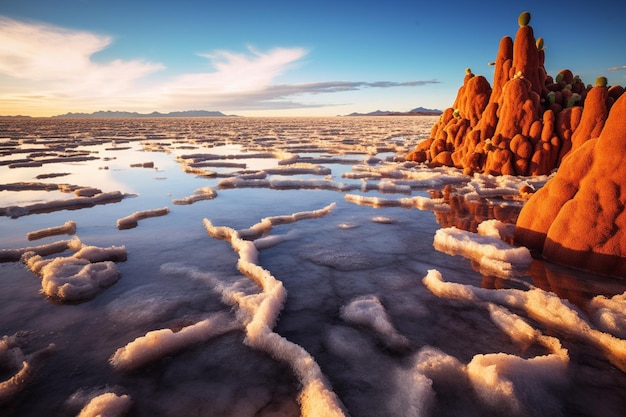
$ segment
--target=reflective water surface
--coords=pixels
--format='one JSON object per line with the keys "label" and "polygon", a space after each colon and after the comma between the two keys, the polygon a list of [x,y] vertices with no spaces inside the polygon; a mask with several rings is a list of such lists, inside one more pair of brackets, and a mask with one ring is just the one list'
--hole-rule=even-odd
{"label": "reflective water surface", "polygon": [[[434,117],[339,117],[335,118],[261,119],[237,118],[70,120],[50,119],[0,120],[0,338],[0,416],[95,415],[98,405],[128,416],[286,416],[310,415],[393,416],[622,416],[626,405],[626,282],[575,270],[533,259],[529,265],[516,265],[505,252],[475,257],[456,256],[478,241],[485,252],[490,240],[476,233],[483,222],[494,218],[503,231],[514,222],[524,200],[516,193],[521,185],[542,186],[548,178],[465,177],[458,170],[406,164],[397,158],[428,136]],[[119,275],[86,297],[45,296],[45,278],[18,259],[30,249],[76,238],[83,247],[126,249],[126,260],[111,260]],[[436,231],[453,227],[469,231],[470,242],[452,242],[440,251],[433,246]],[[56,234],[28,241],[27,233],[64,225],[68,220],[76,223],[75,235]],[[61,256],[75,261],[76,247],[40,256],[43,261]],[[138,212],[136,227],[118,228],[118,220]],[[99,196],[116,192],[119,197],[98,200]],[[66,279],[50,271],[52,281]]]}

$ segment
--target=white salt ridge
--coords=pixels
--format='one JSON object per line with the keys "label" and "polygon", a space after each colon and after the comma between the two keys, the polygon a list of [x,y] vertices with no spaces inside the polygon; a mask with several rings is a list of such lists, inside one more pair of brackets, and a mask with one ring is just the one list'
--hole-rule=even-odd
{"label": "white salt ridge", "polygon": [[[352,170],[358,173],[367,173],[376,177],[392,179],[398,185],[408,186],[412,188],[440,188],[449,184],[460,184],[468,182],[469,178],[456,168],[445,167],[435,168],[429,168],[425,166],[407,164],[404,166],[397,164],[381,164],[380,166],[360,165],[353,166]],[[354,175],[349,174],[345,177],[350,177]]]}
{"label": "white salt ridge", "polygon": [[110,286],[118,281],[120,274],[114,262],[126,261],[127,255],[125,247],[112,247],[106,248],[84,245],[78,238],[74,238],[67,247],[76,252],[71,256],[46,259],[35,252],[25,252],[21,259],[33,273],[41,277],[42,292],[47,296],[66,301],[78,301],[92,298],[105,288]]}
{"label": "white salt ridge", "polygon": [[15,262],[19,261],[25,253],[30,252],[43,256],[64,252],[69,249],[78,242],[80,246],[80,241],[75,238],[71,240],[64,240],[38,246],[12,249],[4,249],[0,250],[0,262]]}
{"label": "white salt ridge", "polygon": [[[329,383],[312,356],[303,348],[272,331],[286,298],[286,291],[281,282],[275,279],[270,272],[258,265],[258,251],[253,242],[242,239],[237,231],[231,228],[214,226],[208,219],[203,219],[207,231],[212,237],[229,241],[235,251],[239,254],[238,269],[261,287],[262,291],[255,299],[253,305],[248,302],[241,305],[239,301],[248,301],[248,296],[235,299],[239,306],[248,310],[244,323],[246,332],[245,343],[253,347],[269,353],[275,358],[288,363],[296,374],[302,386],[299,398],[301,409],[301,415],[305,417],[313,416],[328,417],[345,415],[344,407],[341,402],[331,388]],[[322,208],[322,212],[328,211]]]}
{"label": "white salt ridge", "polygon": [[350,323],[370,327],[377,333],[381,341],[390,348],[395,350],[402,351],[410,348],[410,341],[404,336],[399,333],[392,324],[391,319],[378,297],[374,295],[369,295],[357,298],[341,308],[340,314],[341,318]]}
{"label": "white salt ridge", "polygon": [[72,235],[76,233],[76,223],[73,221],[69,221],[64,224],[65,225],[53,227],[38,230],[27,233],[27,238],[29,241],[36,240],[46,237],[65,234]]}
{"label": "white salt ridge", "polygon": [[478,226],[477,229],[478,234],[484,236],[489,236],[494,237],[506,242],[512,241],[514,236],[515,228],[515,224],[504,223],[498,220],[493,219],[482,221]]}
{"label": "white salt ridge", "polygon": [[132,401],[131,397],[125,394],[119,395],[111,392],[107,392],[91,399],[81,410],[77,417],[123,417],[129,412],[132,405]]}
{"label": "white salt ridge", "polygon": [[38,370],[49,354],[55,349],[55,345],[51,344],[44,348],[27,355],[23,351],[19,339],[16,335],[10,336],[4,335],[0,341],[0,362],[3,377],[8,376],[8,379],[0,381],[0,405],[10,401],[31,384],[36,379]]}
{"label": "white salt ridge", "polygon": [[129,343],[125,346],[116,350],[109,361],[116,370],[126,371],[137,369],[162,358],[176,353],[191,346],[205,342],[215,337],[234,330],[240,329],[241,325],[224,313],[216,313],[205,319],[174,332],[170,329],[163,329],[151,331]]}
{"label": "white salt ridge", "polygon": [[478,262],[481,267],[481,271],[488,275],[494,275],[502,277],[506,277],[517,273],[519,269],[523,269],[529,267],[532,261],[530,251],[524,247],[514,247],[504,242],[499,238],[491,236],[482,236],[478,234],[451,227],[437,230],[435,234],[433,245],[436,250],[452,255],[459,255]]}
{"label": "white salt ridge", "polygon": [[626,292],[609,298],[601,295],[596,296],[588,303],[587,307],[590,311],[591,319],[595,325],[604,331],[622,339],[626,339]]}
{"label": "white salt ridge", "polygon": [[153,217],[163,216],[169,214],[169,208],[167,207],[156,209],[151,209],[140,211],[135,212],[125,217],[121,218],[117,220],[117,229],[123,230],[137,227],[139,219],[141,220]]}
{"label": "white salt ridge", "polygon": [[441,199],[433,199],[421,196],[415,196],[411,197],[394,199],[392,198],[374,197],[352,194],[346,194],[344,198],[347,201],[360,205],[366,205],[378,208],[383,207],[390,207],[417,208],[421,210],[433,210],[443,212],[450,212],[450,206]]}
{"label": "white salt ridge", "polygon": [[457,188],[456,192],[464,197],[468,200],[476,200],[481,198],[485,198],[507,196],[517,196],[523,186],[529,186],[535,189],[539,189],[549,180],[550,176],[522,177],[512,176],[508,175],[494,176],[486,174],[475,173],[464,187]]}
{"label": "white salt ridge", "polygon": [[180,199],[173,199],[172,203],[176,205],[189,205],[199,201],[208,200],[216,198],[217,192],[210,187],[203,187],[195,190],[193,195]]}
{"label": "white salt ridge", "polygon": [[288,165],[282,165],[276,168],[269,168],[262,170],[269,175],[304,175],[302,174],[318,175],[322,176],[331,174],[331,170],[328,168],[320,165],[309,163],[296,163]]}
{"label": "white salt ridge", "polygon": [[626,340],[618,338],[610,334],[593,329],[580,310],[552,293],[535,288],[525,291],[514,289],[508,289],[490,290],[462,284],[445,282],[439,272],[435,270],[430,270],[423,280],[424,285],[437,296],[441,297],[474,302],[481,301],[487,301],[511,308],[523,310],[533,319],[577,339],[596,347],[612,363],[622,371],[626,371]]}
{"label": "white salt ridge", "polygon": [[[460,300],[488,310],[492,321],[499,328],[524,350],[534,344],[543,345],[550,353],[526,359],[514,355],[502,353],[476,354],[466,366],[437,350],[426,355],[426,362],[423,353],[417,354],[418,368],[434,379],[458,377],[461,372],[466,375],[479,399],[495,411],[511,415],[542,415],[551,414],[558,409],[558,401],[550,394],[551,390],[566,386],[568,382],[567,370],[569,362],[569,355],[558,339],[544,335],[538,330],[529,325],[525,320],[500,305],[494,304],[492,298],[483,296],[483,292],[492,293],[509,290],[485,290],[468,285],[445,283],[437,270],[430,270],[423,280],[426,287],[439,297]],[[518,290],[510,290],[520,294],[525,292]],[[504,296],[495,298],[513,298]],[[538,308],[543,308],[540,301]]]}
{"label": "white salt ridge", "polygon": [[46,213],[63,210],[71,210],[92,207],[99,204],[105,204],[118,202],[127,196],[118,191],[113,192],[101,193],[91,197],[78,197],[61,200],[55,200],[23,206],[12,206],[0,208],[0,215],[16,218],[32,214],[41,213]]}
{"label": "white salt ridge", "polygon": [[273,226],[293,223],[297,221],[322,217],[331,213],[335,206],[335,203],[332,203],[321,209],[294,213],[289,215],[285,215],[265,217],[259,222],[247,229],[238,230],[238,235],[240,239],[254,240],[270,232]]}

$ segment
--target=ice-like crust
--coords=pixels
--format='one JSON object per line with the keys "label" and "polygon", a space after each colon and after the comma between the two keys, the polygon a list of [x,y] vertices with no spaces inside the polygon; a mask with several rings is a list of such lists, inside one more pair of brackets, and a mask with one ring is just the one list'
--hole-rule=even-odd
{"label": "ice-like crust", "polygon": [[27,239],[30,241],[40,239],[46,237],[63,234],[72,235],[76,233],[76,223],[73,221],[67,221],[64,225],[60,226],[47,228],[34,231],[27,233]]}
{"label": "ice-like crust", "polygon": [[623,371],[626,371],[626,340],[620,339],[610,334],[594,329],[579,310],[568,302],[551,293],[535,288],[525,291],[514,289],[508,289],[490,290],[462,284],[445,282],[439,272],[435,270],[429,270],[427,275],[423,279],[423,283],[431,292],[440,297],[474,302],[472,303],[487,301],[513,309],[519,309],[525,311],[531,318],[568,335],[598,348],[607,358],[610,362]]}
{"label": "ice-like crust", "polygon": [[195,190],[193,195],[180,199],[173,199],[172,203],[176,205],[187,205],[192,204],[198,201],[208,200],[213,199],[217,196],[217,192],[210,187],[203,187]]}
{"label": "ice-like crust", "polygon": [[22,260],[33,273],[41,277],[42,281],[42,292],[47,296],[64,301],[78,301],[92,298],[105,288],[115,283],[119,278],[120,274],[114,262],[125,261],[128,256],[125,247],[115,247],[103,248],[84,245],[77,237],[67,243],[67,248],[76,251],[72,256],[45,259],[34,251],[28,251],[23,254]]}
{"label": "ice-like crust", "polygon": [[209,340],[222,334],[241,328],[240,324],[224,313],[216,313],[205,319],[174,332],[170,329],[162,329],[148,332],[143,336],[139,337],[116,351],[109,361],[115,369],[123,371],[133,370],[189,347]]}
{"label": "ice-like crust", "polygon": [[230,177],[221,180],[218,184],[219,188],[259,188],[282,189],[318,189],[331,190],[343,192],[361,188],[361,185],[344,183],[325,179],[262,179],[252,179],[241,177]]}
{"label": "ice-like crust", "polygon": [[481,271],[498,276],[505,277],[516,273],[517,270],[527,268],[532,263],[532,258],[529,250],[524,247],[514,247],[493,236],[484,236],[474,233],[458,229],[454,227],[439,229],[435,234],[433,245],[436,250],[452,255],[460,255],[478,262],[481,267]]}
{"label": "ice-like crust", "polygon": [[604,331],[622,339],[626,339],[626,292],[609,298],[602,295],[598,295],[591,300],[587,306],[590,311],[591,318],[594,324]]}
{"label": "ice-like crust", "polygon": [[513,238],[515,229],[515,224],[504,223],[500,221],[495,219],[487,220],[482,222],[478,225],[477,230],[478,234],[484,236],[489,236],[494,237],[506,242],[511,242]]}
{"label": "ice-like crust", "polygon": [[3,377],[7,375],[8,379],[0,381],[0,405],[1,405],[11,400],[28,386],[36,377],[38,370],[52,351],[55,349],[55,345],[51,344],[44,348],[36,351],[28,355],[24,354],[21,343],[17,335],[9,336],[4,335],[0,341],[0,365]]}
{"label": "ice-like crust", "polygon": [[331,174],[331,170],[328,168],[320,165],[309,163],[296,163],[292,164],[286,165],[281,165],[276,168],[269,168],[262,170],[269,175],[304,175],[302,174],[318,175],[322,176]]}
{"label": "ice-like crust", "polygon": [[117,229],[122,230],[129,229],[137,227],[139,221],[148,218],[162,216],[169,214],[169,208],[167,207],[157,209],[151,209],[135,212],[125,217],[121,218],[117,220]]}
{"label": "ice-like crust", "polygon": [[0,250],[0,262],[15,262],[19,261],[25,253],[30,252],[43,256],[59,253],[63,252],[71,248],[73,244],[80,244],[80,240],[76,237],[71,240],[64,240],[38,246],[13,249],[4,249]]}
{"label": "ice-like crust", "polygon": [[48,213],[63,210],[72,210],[92,207],[99,204],[105,204],[118,202],[127,196],[118,191],[101,193],[91,197],[78,197],[61,200],[55,200],[23,206],[16,206],[0,207],[0,215],[15,218],[27,215],[41,213]]}
{"label": "ice-like crust", "polygon": [[450,212],[450,206],[441,199],[433,199],[421,196],[417,196],[394,199],[390,198],[374,197],[352,194],[346,194],[344,198],[347,201],[360,205],[366,205],[378,208],[383,207],[390,207],[417,208],[421,210],[433,210],[443,212]]}
{"label": "ice-like crust", "polygon": [[83,407],[77,417],[122,417],[126,415],[132,406],[132,400],[130,396],[126,394],[118,395],[111,392],[107,392],[93,398]]}
{"label": "ice-like crust", "polygon": [[379,336],[381,342],[391,349],[399,351],[406,351],[410,346],[410,341],[395,329],[386,310],[376,295],[369,295],[357,298],[341,308],[340,314],[341,318],[350,323],[369,327],[376,331]]}
{"label": "ice-like crust", "polygon": [[313,219],[325,216],[331,213],[335,206],[334,202],[323,208],[315,210],[295,213],[288,215],[284,215],[265,217],[258,223],[247,229],[243,229],[238,231],[239,238],[249,240],[254,240],[270,232],[273,226],[293,223],[297,221],[308,219]]}
{"label": "ice-like crust", "polygon": [[[205,228],[212,237],[229,241],[235,251],[239,254],[238,270],[256,282],[263,291],[250,303],[247,297],[238,297],[234,299],[240,309],[238,317],[243,318],[246,332],[245,343],[253,347],[269,353],[275,358],[288,363],[296,374],[302,386],[299,398],[302,416],[345,416],[343,404],[332,390],[329,383],[312,356],[302,347],[272,331],[286,298],[286,292],[281,282],[275,279],[270,272],[258,265],[258,251],[253,242],[242,239],[237,231],[228,227],[216,227],[208,219],[204,219]],[[285,217],[294,218],[298,216],[292,215]],[[308,214],[302,218],[312,218]],[[322,212],[330,211],[322,208]]]}

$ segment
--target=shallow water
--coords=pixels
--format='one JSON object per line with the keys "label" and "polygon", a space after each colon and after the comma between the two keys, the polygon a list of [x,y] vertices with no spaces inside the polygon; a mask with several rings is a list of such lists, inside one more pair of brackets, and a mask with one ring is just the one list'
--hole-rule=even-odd
{"label": "shallow water", "polygon": [[[0,416],[77,415],[90,399],[106,391],[132,398],[129,416],[272,416],[331,415],[331,409],[350,416],[472,416],[495,415],[548,416],[622,416],[626,405],[624,301],[617,297],[612,308],[600,311],[616,324],[613,329],[599,319],[598,300],[625,293],[625,282],[534,260],[530,266],[492,273],[480,260],[449,255],[432,247],[438,229],[453,226],[475,232],[479,223],[490,218],[512,224],[523,203],[513,193],[524,181],[540,186],[546,179],[507,179],[507,184],[488,177],[464,177],[453,169],[432,170],[390,161],[427,137],[435,117],[341,118],[325,119],[255,119],[243,118],[82,120],[0,120],[0,178],[3,185],[19,183],[52,184],[52,192],[22,184],[14,190],[0,191],[0,209],[74,198],[75,194],[61,191],[54,184],[67,184],[126,194],[121,201],[72,210],[62,210],[0,217],[0,249],[25,248],[72,238],[58,235],[28,242],[26,233],[76,221],[78,238],[87,246],[125,246],[129,259],[117,263],[120,279],[88,300],[67,302],[42,295],[41,279],[20,262],[0,262],[0,336],[19,335],[12,346],[27,356],[54,344],[33,366],[29,379],[0,403]],[[208,318],[225,330],[194,334],[196,339],[171,351],[156,346],[157,359],[131,369],[117,369],[109,361],[116,351],[152,331],[167,328],[179,333]],[[276,281],[266,282],[237,268],[250,249],[235,251],[229,242],[211,236],[202,221],[243,231],[269,217],[305,213],[328,207],[328,214],[295,216],[297,221],[277,221],[257,239],[258,263]],[[119,231],[116,221],[132,213],[166,207],[169,214],[139,220],[137,227]],[[317,414],[300,405],[301,391],[312,382],[321,384],[330,397],[310,400],[318,406]],[[217,191],[216,197],[181,206],[171,201],[189,196],[203,186]],[[258,339],[247,324],[261,317],[263,299],[268,302],[267,333]],[[295,173],[288,161],[329,167],[331,174]],[[17,369],[0,351],[0,381],[8,381]],[[266,182],[223,188],[228,177],[257,178]],[[404,199],[433,197],[431,211]],[[185,171],[195,153],[205,173]],[[443,283],[423,280],[432,269],[441,272]],[[280,282],[286,291],[284,302],[271,292]],[[262,345],[275,333],[281,336],[276,346]],[[79,155],[95,157],[85,161],[57,161]],[[287,170],[260,177],[260,170],[280,168]],[[295,344],[306,350],[295,357],[288,356]],[[41,166],[13,167],[24,162],[41,162]],[[352,179],[349,174],[366,172],[367,179]],[[377,188],[385,180],[394,187]],[[46,257],[73,255],[70,251]],[[312,371],[317,364],[323,377]]]}

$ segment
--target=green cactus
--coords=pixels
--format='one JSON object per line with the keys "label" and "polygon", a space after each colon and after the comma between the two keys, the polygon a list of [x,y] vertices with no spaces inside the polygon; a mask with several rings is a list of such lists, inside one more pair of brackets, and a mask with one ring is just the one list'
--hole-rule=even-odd
{"label": "green cactus", "polygon": [[530,21],[531,16],[529,12],[527,11],[525,11],[521,13],[518,18],[518,23],[520,27],[523,27],[528,25]]}
{"label": "green cactus", "polygon": [[468,67],[468,68],[465,69],[465,74],[471,77],[475,76],[474,75],[471,70],[472,69]]}
{"label": "green cactus", "polygon": [[572,90],[572,85],[570,84],[566,84],[564,87],[564,89],[571,90]]}
{"label": "green cactus", "polygon": [[460,111],[459,109],[455,109],[453,112],[453,117],[458,118],[460,117]]}
{"label": "green cactus", "polygon": [[607,78],[603,76],[596,78],[596,86],[600,86],[605,87],[607,86],[608,82]]}
{"label": "green cactus", "polygon": [[555,103],[556,98],[556,94],[554,91],[552,91],[547,94],[548,101],[550,105]]}
{"label": "green cactus", "polygon": [[539,37],[536,41],[536,45],[538,50],[544,50],[545,48],[544,43],[544,39],[541,37]]}
{"label": "green cactus", "polygon": [[556,79],[555,78],[556,83],[560,83],[563,79],[564,78],[564,74],[561,72],[557,74]]}

